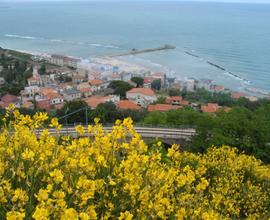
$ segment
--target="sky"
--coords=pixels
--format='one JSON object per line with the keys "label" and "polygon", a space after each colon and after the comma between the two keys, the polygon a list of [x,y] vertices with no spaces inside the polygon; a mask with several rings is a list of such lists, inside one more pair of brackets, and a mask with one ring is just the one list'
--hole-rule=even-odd
{"label": "sky", "polygon": [[[270,3],[270,0],[169,0],[172,1],[196,1],[205,2],[231,2],[240,3],[238,2],[245,3]],[[78,0],[0,0],[0,4],[2,2],[16,2],[31,1],[35,2],[44,1],[72,1],[76,2]],[[168,1],[166,0],[80,0],[83,1],[121,1],[125,2],[140,1]]]}

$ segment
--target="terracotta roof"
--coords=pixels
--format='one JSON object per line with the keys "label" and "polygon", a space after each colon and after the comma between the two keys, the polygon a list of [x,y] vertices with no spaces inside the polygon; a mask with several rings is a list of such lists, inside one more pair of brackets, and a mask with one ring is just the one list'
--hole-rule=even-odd
{"label": "terracotta roof", "polygon": [[212,88],[212,90],[214,90],[218,92],[220,91],[224,91],[226,89],[222,86],[218,85],[213,85]]}
{"label": "terracotta roof", "polygon": [[166,103],[169,104],[171,104],[173,102],[180,102],[184,99],[182,97],[178,96],[170,96],[172,97],[167,97],[166,99]]}
{"label": "terracotta roof", "polygon": [[50,104],[50,100],[44,99],[46,100],[40,100],[36,101],[37,108],[41,109],[50,110],[51,106]]}
{"label": "terracotta roof", "polygon": [[103,81],[98,79],[94,79],[90,81],[90,84],[93,85],[97,86],[103,84]]}
{"label": "terracotta roof", "polygon": [[123,109],[125,110],[129,109],[133,110],[137,110],[141,109],[141,107],[137,105],[133,102],[128,100],[122,100],[118,102],[117,105],[119,109]]}
{"label": "terracotta roof", "polygon": [[55,89],[43,87],[41,89],[40,87],[39,93],[45,96],[48,94],[53,93],[58,93]]}
{"label": "terracotta roof", "polygon": [[85,88],[81,88],[80,91],[81,93],[85,93],[92,92],[92,89],[89,87]]}
{"label": "terracotta roof", "polygon": [[7,103],[8,104],[16,102],[18,102],[20,99],[16,96],[8,94],[4,95],[1,99],[1,101]]}
{"label": "terracotta roof", "polygon": [[242,93],[232,93],[231,96],[232,98],[237,99],[241,98],[246,96],[246,94]]}
{"label": "terracotta roof", "polygon": [[156,111],[161,111],[161,112],[163,111],[176,110],[181,108],[181,106],[172,105],[168,104],[157,104],[155,105],[149,105],[147,109],[149,112]]}
{"label": "terracotta roof", "polygon": [[60,98],[61,99],[62,98],[63,100],[63,97],[58,93],[51,92],[51,93],[46,94],[46,97],[51,100],[53,99]]}
{"label": "terracotta roof", "polygon": [[25,108],[29,109],[34,107],[34,104],[32,102],[28,101],[27,101],[23,103],[22,107]]}
{"label": "terracotta roof", "polygon": [[96,108],[99,104],[104,103],[108,101],[110,101],[111,97],[112,96],[91,96],[93,97],[89,97],[84,100],[88,105],[89,106],[93,108]]}
{"label": "terracotta roof", "polygon": [[216,112],[221,108],[218,104],[214,103],[208,103],[207,105],[203,105],[201,106],[201,110],[206,113],[214,113]]}
{"label": "terracotta roof", "polygon": [[186,106],[188,106],[190,104],[189,101],[183,99],[181,102],[181,105]]}
{"label": "terracotta roof", "polygon": [[142,94],[148,96],[155,96],[155,92],[151,89],[147,88],[134,88],[130,90],[126,93],[137,93]]}

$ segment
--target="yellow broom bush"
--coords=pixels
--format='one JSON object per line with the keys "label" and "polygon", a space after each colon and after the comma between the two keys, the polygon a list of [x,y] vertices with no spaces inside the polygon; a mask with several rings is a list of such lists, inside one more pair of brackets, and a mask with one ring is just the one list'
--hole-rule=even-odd
{"label": "yellow broom bush", "polygon": [[[165,154],[160,143],[150,149],[133,129],[132,121],[129,117],[123,121],[117,121],[111,133],[105,133],[98,121],[86,130],[79,125],[76,129],[80,138],[74,139],[51,134],[44,124],[48,119],[47,114],[39,113],[32,117],[22,115],[16,110],[11,110],[6,115],[0,137],[0,219],[16,220],[27,219],[56,219],[71,220],[80,219],[84,220],[91,219],[202,219],[268,219],[270,215],[270,168],[253,157],[240,154],[236,150],[229,147],[213,148],[203,155],[179,151],[178,146],[174,145]],[[52,119],[50,126],[60,131],[61,127],[56,119]],[[40,135],[36,134],[37,129],[41,129]]]}

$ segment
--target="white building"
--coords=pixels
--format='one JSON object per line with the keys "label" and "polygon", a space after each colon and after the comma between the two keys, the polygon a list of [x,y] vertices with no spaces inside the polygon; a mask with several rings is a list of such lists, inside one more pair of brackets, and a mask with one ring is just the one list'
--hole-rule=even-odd
{"label": "white building", "polygon": [[66,101],[70,101],[74,100],[79,99],[81,98],[81,94],[79,90],[77,89],[72,88],[72,89],[65,90],[63,93],[64,98]]}
{"label": "white building", "polygon": [[134,88],[130,90],[129,90],[126,95],[128,100],[132,101],[138,105],[143,107],[147,107],[150,104],[158,100],[157,99],[155,92],[151,89],[147,88]]}
{"label": "white building", "polygon": [[29,100],[33,100],[36,95],[38,95],[39,91],[39,87],[37,86],[27,86],[29,87],[25,87],[24,90],[21,91],[21,94],[24,99]]}
{"label": "white building", "polygon": [[53,54],[49,60],[51,63],[61,66],[66,66],[70,67],[77,68],[79,60],[79,59],[74,58],[61,55],[54,54],[54,56]]}

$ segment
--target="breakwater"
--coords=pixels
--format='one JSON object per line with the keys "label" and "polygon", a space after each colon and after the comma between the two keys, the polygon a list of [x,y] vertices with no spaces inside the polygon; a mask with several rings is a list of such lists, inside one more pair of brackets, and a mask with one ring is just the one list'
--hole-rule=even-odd
{"label": "breakwater", "polygon": [[[226,68],[220,65],[215,63],[208,60],[206,60],[206,63],[216,68],[225,72],[224,74],[225,74],[234,78],[242,81],[247,84],[251,84],[251,81],[240,76],[227,70]],[[184,51],[187,55],[197,58],[203,58],[198,55],[193,53],[192,53],[188,51]]]}
{"label": "breakwater", "polygon": [[176,47],[172,45],[167,45],[166,43],[166,45],[159,47],[155,48],[141,49],[139,50],[134,48],[130,51],[126,52],[122,52],[109,55],[107,56],[110,57],[118,57],[122,56],[135,55],[144,53],[157,52],[155,51],[169,50],[176,49]]}

